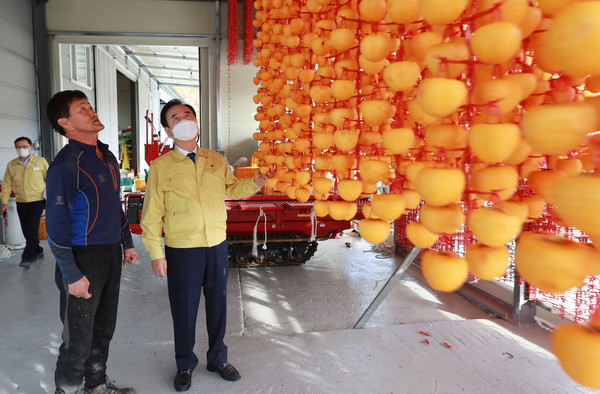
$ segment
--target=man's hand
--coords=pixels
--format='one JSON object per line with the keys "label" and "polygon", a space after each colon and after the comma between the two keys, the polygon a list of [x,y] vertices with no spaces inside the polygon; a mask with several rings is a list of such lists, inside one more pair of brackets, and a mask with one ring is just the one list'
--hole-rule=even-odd
{"label": "man's hand", "polygon": [[88,291],[89,287],[89,281],[84,275],[80,280],[68,285],[69,294],[79,298],[83,298],[88,299],[92,296]]}
{"label": "man's hand", "polygon": [[151,263],[152,269],[157,276],[162,277],[166,277],[167,275],[167,262],[165,257],[157,259],[151,261]]}
{"label": "man's hand", "polygon": [[254,176],[254,182],[256,186],[260,187],[264,186],[267,178],[269,178],[270,172],[266,174],[261,174],[259,170],[257,170]]}
{"label": "man's hand", "polygon": [[139,255],[135,248],[128,248],[130,249],[125,249],[123,252],[124,256],[123,263],[123,267],[127,264],[132,264],[138,259]]}
{"label": "man's hand", "polygon": [[8,204],[2,204],[2,213],[3,213],[7,212]]}

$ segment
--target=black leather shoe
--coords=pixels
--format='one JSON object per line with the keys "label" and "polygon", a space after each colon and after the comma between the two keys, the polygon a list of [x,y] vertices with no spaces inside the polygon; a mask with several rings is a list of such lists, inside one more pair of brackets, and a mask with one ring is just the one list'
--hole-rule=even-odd
{"label": "black leather shoe", "polygon": [[192,370],[178,370],[174,381],[174,386],[177,392],[178,391],[185,391],[189,390],[191,386],[192,376]]}
{"label": "black leather shoe", "polygon": [[218,372],[221,377],[226,380],[231,381],[235,381],[240,379],[241,377],[238,371],[228,362],[225,362],[217,366],[211,365],[207,365],[208,371],[213,372]]}

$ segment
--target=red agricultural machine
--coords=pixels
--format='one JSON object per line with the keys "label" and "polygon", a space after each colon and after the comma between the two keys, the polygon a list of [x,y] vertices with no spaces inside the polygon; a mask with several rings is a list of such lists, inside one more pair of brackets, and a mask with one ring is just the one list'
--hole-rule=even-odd
{"label": "red agricultural machine", "polygon": [[[308,261],[315,253],[318,241],[334,238],[343,230],[351,228],[351,221],[336,221],[329,217],[317,218],[312,212],[312,200],[302,203],[289,198],[285,194],[268,192],[264,187],[262,193],[240,200],[226,199],[227,219],[227,238],[229,245],[229,265],[245,267],[253,266],[298,265]],[[140,220],[143,207],[144,192],[129,193],[124,196],[125,209],[132,233],[141,234]],[[169,151],[169,147],[160,143],[158,134],[150,131],[153,116],[147,114],[147,144],[145,144],[145,160],[149,164],[157,157]],[[253,171],[235,171],[238,177],[253,175]]]}

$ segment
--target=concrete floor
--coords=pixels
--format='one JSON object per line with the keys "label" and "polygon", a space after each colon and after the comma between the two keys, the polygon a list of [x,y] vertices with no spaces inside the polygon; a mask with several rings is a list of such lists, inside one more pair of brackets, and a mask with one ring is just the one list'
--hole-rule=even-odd
{"label": "concrete floor", "polygon": [[[368,244],[350,233],[336,240],[321,242],[315,256],[304,266],[231,269],[229,281],[227,344],[229,348],[229,360],[242,374],[239,382],[225,382],[217,374],[206,371],[203,359],[207,344],[202,307],[199,317],[196,351],[201,361],[194,372],[191,393],[526,393],[582,393],[595,392],[577,384],[564,373],[548,349],[549,332],[539,327],[519,327],[492,317],[459,295],[438,293],[428,288],[418,268],[412,265],[363,329],[353,330],[353,326],[401,261],[397,258],[381,256]],[[45,259],[26,270],[18,266],[21,251],[17,251],[9,260],[0,263],[0,393],[50,393],[54,391],[53,376],[61,330],[58,314],[58,292],[54,284],[54,262],[44,240]],[[108,373],[116,384],[134,386],[138,393],[174,393],[172,383],[175,372],[172,325],[167,296],[167,282],[152,273],[148,256],[139,237],[133,237],[141,257],[139,262],[124,269],[118,320],[108,364]]]}

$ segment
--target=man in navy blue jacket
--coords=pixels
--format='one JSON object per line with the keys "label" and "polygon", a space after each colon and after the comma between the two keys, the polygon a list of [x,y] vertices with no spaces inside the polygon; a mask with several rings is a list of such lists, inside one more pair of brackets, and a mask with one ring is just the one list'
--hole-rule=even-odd
{"label": "man in navy blue jacket", "polygon": [[69,139],[69,143],[58,153],[48,170],[46,192],[46,228],[48,243],[57,261],[56,282],[60,292],[60,316],[63,323],[63,342],[60,347],[55,375],[56,393],[77,392],[85,379],[85,393],[135,393],[131,388],[123,389],[115,387],[106,376],[106,366],[110,341],[115,330],[121,271],[121,265],[133,264],[138,257],[120,201],[120,178],[117,160],[106,145],[97,140],[98,133],[105,128],[83,92],[75,90],[60,92],[54,95],[48,104],[47,115],[55,130]]}

